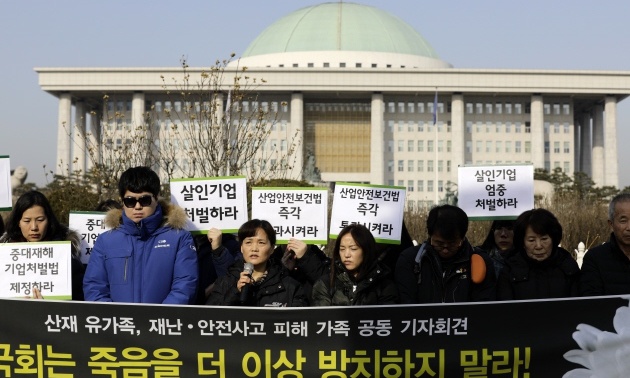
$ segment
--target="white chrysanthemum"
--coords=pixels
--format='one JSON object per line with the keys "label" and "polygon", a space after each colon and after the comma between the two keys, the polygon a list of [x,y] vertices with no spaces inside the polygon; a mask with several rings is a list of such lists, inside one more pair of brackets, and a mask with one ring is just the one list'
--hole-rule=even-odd
{"label": "white chrysanthemum", "polygon": [[564,354],[564,358],[569,361],[585,367],[572,370],[564,374],[563,378],[601,378],[628,377],[630,370],[630,306],[625,306],[618,308],[612,322],[616,333],[603,331],[586,324],[578,324],[576,332],[573,333],[573,338],[581,349],[571,350]]}

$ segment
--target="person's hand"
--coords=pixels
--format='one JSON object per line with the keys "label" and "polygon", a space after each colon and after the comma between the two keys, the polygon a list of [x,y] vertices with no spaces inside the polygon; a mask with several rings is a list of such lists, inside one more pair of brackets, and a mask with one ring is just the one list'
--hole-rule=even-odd
{"label": "person's hand", "polygon": [[208,239],[211,244],[212,250],[215,250],[219,248],[222,244],[222,231],[216,228],[211,228],[210,230],[209,228],[207,235]]}
{"label": "person's hand", "polygon": [[295,269],[296,263],[297,263],[296,258],[296,253],[291,250],[287,247],[281,259],[281,262],[285,267],[291,271],[291,270]]}
{"label": "person's hand", "polygon": [[288,243],[286,249],[294,252],[297,259],[302,258],[306,252],[308,248],[307,244],[301,240],[293,238],[291,238]]}
{"label": "person's hand", "polygon": [[253,280],[251,276],[248,272],[242,271],[244,272],[241,272],[239,281],[237,283],[237,289],[240,293],[245,285],[253,283]]}
{"label": "person's hand", "polygon": [[37,286],[33,286],[33,295],[31,296],[27,296],[24,298],[31,299],[44,299],[44,298],[41,293]]}

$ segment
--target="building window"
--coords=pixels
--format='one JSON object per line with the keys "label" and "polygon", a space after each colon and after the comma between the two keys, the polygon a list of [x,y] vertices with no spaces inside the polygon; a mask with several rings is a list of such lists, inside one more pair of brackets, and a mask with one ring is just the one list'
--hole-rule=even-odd
{"label": "building window", "polygon": [[409,172],[413,172],[414,170],[414,160],[408,160],[408,167],[407,171]]}
{"label": "building window", "polygon": [[506,103],[505,106],[505,113],[508,114],[512,114],[512,104],[510,103]]}
{"label": "building window", "polygon": [[500,141],[496,141],[496,145],[495,148],[496,146],[495,152],[497,153],[501,153],[502,151],[502,142]]}
{"label": "building window", "polygon": [[415,103],[411,102],[408,102],[407,105],[407,109],[408,113],[415,113]]}
{"label": "building window", "polygon": [[560,142],[556,141],[555,143],[554,141],[554,153],[560,153]]}
{"label": "building window", "polygon": [[515,153],[520,153],[521,151],[521,141],[515,141]]}
{"label": "building window", "polygon": [[394,145],[394,141],[392,140],[388,140],[387,146],[388,146],[387,148],[388,152],[393,152]]}
{"label": "building window", "polygon": [[405,113],[405,103],[399,102],[397,103],[398,107],[398,112],[401,113]]}
{"label": "building window", "polygon": [[485,104],[486,110],[486,114],[493,114],[493,104],[489,103],[487,103]]}
{"label": "building window", "polygon": [[417,166],[418,172],[423,172],[424,170],[424,163],[423,165],[424,161],[422,160],[418,160],[417,162]]}
{"label": "building window", "polygon": [[388,113],[395,113],[395,103],[393,102],[389,102],[388,105]]}
{"label": "building window", "polygon": [[522,104],[520,103],[516,103],[514,106],[515,114],[520,114],[518,115],[522,114]]}
{"label": "building window", "polygon": [[404,140],[398,140],[397,143],[398,146],[397,149],[398,152],[403,152],[404,150]]}
{"label": "building window", "polygon": [[424,150],[424,141],[422,140],[418,140],[417,143],[417,151],[419,152],[423,152]]}
{"label": "building window", "polygon": [[438,192],[442,192],[444,191],[443,182],[444,181],[440,180],[438,182]]}
{"label": "building window", "polygon": [[434,164],[433,160],[428,160],[427,163],[427,172],[433,172],[434,170]]}
{"label": "building window", "polygon": [[356,63],[355,66],[357,68],[361,68],[362,66],[362,64],[360,63]]}
{"label": "building window", "polygon": [[483,145],[482,141],[478,140],[477,139],[476,144],[475,152],[479,153],[482,152]]}
{"label": "building window", "polygon": [[312,63],[307,63],[307,67],[309,68],[313,68],[314,66],[314,64]]}
{"label": "building window", "polygon": [[555,122],[554,125],[554,133],[559,134],[560,132],[560,126],[559,122]]}
{"label": "building window", "polygon": [[486,153],[490,153],[492,148],[492,142],[490,141],[486,141]]}
{"label": "building window", "polygon": [[451,152],[452,147],[452,143],[449,139],[447,142],[447,152]]}
{"label": "building window", "polygon": [[466,103],[465,108],[466,106],[466,114],[473,114],[473,104],[471,103]]}
{"label": "building window", "polygon": [[433,180],[427,180],[427,191],[429,192],[433,192],[433,184],[434,184]]}
{"label": "building window", "polygon": [[502,104],[500,103],[496,103],[495,106],[495,113],[498,114],[502,114]]}
{"label": "building window", "polygon": [[443,160],[438,160],[438,172],[443,172]]}
{"label": "building window", "polygon": [[434,150],[434,144],[432,140],[428,140],[430,141],[427,141],[427,152],[433,152]]}
{"label": "building window", "polygon": [[403,172],[404,170],[404,161],[402,160],[398,160],[398,170],[399,172]]}
{"label": "building window", "polygon": [[419,192],[425,191],[424,190],[424,180],[417,180],[417,188]]}
{"label": "building window", "polygon": [[443,152],[443,140],[438,140],[438,147],[437,151],[439,152]]}
{"label": "building window", "polygon": [[550,115],[551,113],[551,108],[550,104],[545,104],[543,105],[544,115]]}
{"label": "building window", "polygon": [[471,152],[472,154],[472,141],[466,141],[466,152],[470,154]]}
{"label": "building window", "polygon": [[531,143],[530,141],[526,141],[525,144],[524,149],[525,147],[525,153],[531,153]]}
{"label": "building window", "polygon": [[419,113],[425,113],[425,107],[424,103],[421,102],[417,103],[418,114]]}
{"label": "building window", "polygon": [[531,133],[531,126],[530,122],[526,122],[525,125],[525,133]]}
{"label": "building window", "polygon": [[564,153],[570,153],[570,142],[564,142],[564,147],[563,149]]}
{"label": "building window", "polygon": [[560,115],[560,104],[556,103],[554,103],[553,106],[553,114],[556,115]]}
{"label": "building window", "polygon": [[449,160],[447,160],[447,166],[446,170],[447,172],[451,172],[451,161]]}
{"label": "building window", "polygon": [[544,132],[544,134],[549,134],[550,127],[550,123],[548,122],[544,122],[543,126]]}
{"label": "building window", "polygon": [[292,67],[297,68],[299,66],[298,63],[294,63],[293,62]]}
{"label": "building window", "polygon": [[570,115],[571,111],[570,106],[569,104],[562,104],[563,114],[566,115]]}
{"label": "building window", "polygon": [[387,168],[388,172],[393,172],[394,165],[394,161],[392,160],[388,160],[388,163]]}
{"label": "building window", "polygon": [[391,133],[395,132],[394,131],[394,122],[393,120],[389,120],[388,123],[388,131]]}
{"label": "building window", "polygon": [[408,125],[407,130],[409,132],[413,132],[415,127],[414,122],[412,121],[408,121]]}
{"label": "building window", "polygon": [[412,180],[408,180],[407,187],[407,191],[412,192],[414,191],[414,181]]}
{"label": "building window", "polygon": [[324,68],[328,68],[330,67],[330,63],[328,62],[324,62],[323,65]]}
{"label": "building window", "polygon": [[570,171],[570,163],[567,161],[565,161],[564,164],[564,172],[567,173]]}
{"label": "building window", "polygon": [[511,151],[511,141],[506,141],[505,146],[505,151],[506,153],[510,153]]}
{"label": "building window", "polygon": [[404,180],[398,180],[398,182],[397,186],[402,187],[404,187]]}
{"label": "building window", "polygon": [[567,135],[570,131],[570,126],[568,122],[564,122],[563,127],[565,135],[566,133]]}
{"label": "building window", "polygon": [[483,114],[483,104],[481,103],[476,103],[476,114]]}
{"label": "building window", "polygon": [[345,68],[346,67],[346,63],[345,62],[341,62],[340,64],[340,68]]}
{"label": "building window", "polygon": [[550,151],[550,145],[549,141],[545,141],[544,144],[544,153],[549,153]]}
{"label": "building window", "polygon": [[466,127],[466,133],[471,134],[472,134],[472,128],[473,124],[472,121],[467,121],[466,124],[465,129]]}

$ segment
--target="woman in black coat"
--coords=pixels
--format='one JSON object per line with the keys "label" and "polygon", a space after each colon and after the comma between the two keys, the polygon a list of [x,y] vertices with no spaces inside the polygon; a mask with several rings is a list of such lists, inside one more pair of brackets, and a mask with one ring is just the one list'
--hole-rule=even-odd
{"label": "woman in black coat", "polygon": [[301,285],[298,281],[289,276],[289,272],[279,263],[275,260],[270,258],[274,250],[276,239],[276,233],[269,221],[254,219],[244,223],[239,229],[238,236],[243,260],[238,260],[230,266],[226,275],[218,277],[212,288],[206,304],[213,305],[234,306],[232,305],[278,307],[299,307],[308,305],[307,298]]}
{"label": "woman in black coat", "polygon": [[505,261],[505,266],[500,274],[497,289],[497,299],[502,300],[515,300],[569,297],[577,296],[580,270],[578,265],[569,252],[558,246],[562,238],[562,227],[555,216],[546,209],[534,209],[522,213],[515,222],[514,231],[514,241],[515,253]]}
{"label": "woman in black coat", "polygon": [[352,224],[344,228],[339,234],[334,247],[330,273],[324,275],[314,284],[312,295],[314,306],[343,306],[366,305],[387,305],[399,303],[396,284],[391,277],[389,268],[385,265],[378,264],[378,249],[374,238],[370,231],[364,226],[359,224]]}

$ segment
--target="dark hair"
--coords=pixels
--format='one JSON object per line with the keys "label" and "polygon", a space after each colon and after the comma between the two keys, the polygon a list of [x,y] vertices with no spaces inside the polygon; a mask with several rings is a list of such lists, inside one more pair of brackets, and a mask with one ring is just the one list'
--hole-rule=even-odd
{"label": "dark hair", "polygon": [[238,232],[239,245],[242,245],[244,239],[246,238],[255,236],[258,229],[262,229],[266,234],[269,240],[271,245],[275,245],[276,241],[276,232],[272,225],[266,220],[252,219],[242,224],[239,229]]}
{"label": "dark hair", "polygon": [[560,244],[563,234],[562,227],[555,215],[546,209],[539,208],[537,209],[529,210],[522,213],[515,222],[514,229],[514,244],[515,248],[522,249],[524,248],[524,239],[527,228],[530,227],[535,232],[540,235],[548,235],[551,237],[554,248]]}
{"label": "dark hair", "polygon": [[356,281],[360,281],[378,259],[378,251],[376,242],[372,234],[367,227],[361,224],[350,224],[342,229],[338,235],[334,246],[333,253],[332,269],[333,275],[330,279],[334,279],[334,268],[336,263],[340,261],[340,246],[341,240],[345,235],[350,234],[356,243],[363,251],[363,260],[360,266],[358,267]]}
{"label": "dark hair", "polygon": [[479,247],[485,251],[490,251],[496,247],[494,234],[495,230],[505,227],[513,230],[515,221],[513,220],[494,220],[491,225],[490,229],[484,241]]}
{"label": "dark hair", "polygon": [[465,237],[468,229],[468,216],[461,208],[451,205],[440,205],[432,208],[429,212],[427,219],[427,230],[429,238],[436,233],[439,233],[445,240],[453,240]]}
{"label": "dark hair", "polygon": [[55,240],[62,235],[64,239],[68,230],[67,227],[61,224],[56,217],[48,200],[41,192],[32,190],[25,193],[20,196],[14,206],[7,220],[6,231],[9,240],[15,242],[26,242],[27,240],[22,234],[19,223],[25,211],[35,206],[41,206],[44,210],[48,223],[43,241]]}
{"label": "dark hair", "polygon": [[123,172],[119,181],[118,188],[121,199],[125,194],[127,190],[135,193],[148,192],[152,193],[156,199],[160,191],[160,180],[156,172],[148,167],[142,166],[130,168]]}
{"label": "dark hair", "polygon": [[95,211],[104,212],[108,211],[112,209],[122,209],[122,204],[121,206],[120,202],[113,199],[108,199],[100,202],[95,209]]}
{"label": "dark hair", "polygon": [[613,221],[614,219],[615,211],[615,207],[617,203],[625,202],[630,201],[630,193],[624,192],[623,192],[613,197],[609,204],[608,211],[608,220]]}

